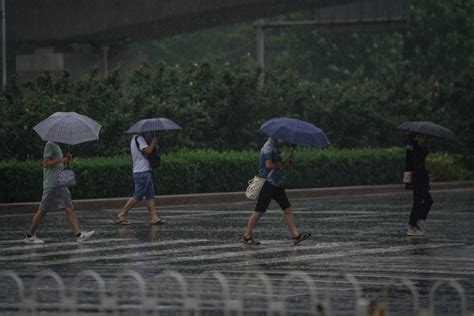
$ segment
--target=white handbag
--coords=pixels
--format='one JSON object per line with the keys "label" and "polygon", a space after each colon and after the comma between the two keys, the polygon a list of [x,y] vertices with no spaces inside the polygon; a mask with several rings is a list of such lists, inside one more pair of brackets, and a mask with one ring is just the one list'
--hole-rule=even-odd
{"label": "white handbag", "polygon": [[403,178],[402,182],[405,184],[412,184],[413,178],[413,176],[414,172],[412,171],[405,171],[403,174]]}
{"label": "white handbag", "polygon": [[[262,187],[265,182],[266,178],[262,178],[257,176],[254,176],[254,178],[248,181],[248,186],[245,193],[246,197],[251,200],[256,200]],[[272,169],[268,175],[267,177],[270,177],[274,169]]]}
{"label": "white handbag", "polygon": [[73,171],[71,170],[62,170],[58,175],[57,180],[57,184],[58,186],[69,187],[73,186],[76,184],[75,175]]}

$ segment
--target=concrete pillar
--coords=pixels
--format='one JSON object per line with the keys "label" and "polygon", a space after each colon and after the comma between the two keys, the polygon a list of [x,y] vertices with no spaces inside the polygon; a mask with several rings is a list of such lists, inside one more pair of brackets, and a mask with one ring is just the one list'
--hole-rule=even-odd
{"label": "concrete pillar", "polygon": [[72,80],[77,79],[86,74],[90,73],[93,68],[98,68],[101,74],[106,76],[111,68],[121,64],[125,73],[130,74],[143,64],[146,60],[145,56],[129,48],[129,45],[115,46],[104,44],[91,50],[83,51],[56,52],[53,47],[44,47],[36,48],[32,54],[16,55],[16,73],[19,79],[23,80],[27,80],[35,78],[43,72],[48,72],[54,77],[58,77],[62,76],[64,70],[69,72]]}
{"label": "concrete pillar", "polygon": [[7,79],[7,66],[6,59],[7,61],[6,50],[6,22],[5,1],[7,0],[1,0],[1,15],[2,35],[2,87],[4,88],[6,87]]}
{"label": "concrete pillar", "polygon": [[29,79],[36,76],[38,73],[45,72],[49,72],[54,74],[56,72],[62,72],[64,69],[64,54],[54,52],[54,48],[50,47],[41,47],[34,50],[33,54],[24,54],[16,56],[16,71],[20,79]]}

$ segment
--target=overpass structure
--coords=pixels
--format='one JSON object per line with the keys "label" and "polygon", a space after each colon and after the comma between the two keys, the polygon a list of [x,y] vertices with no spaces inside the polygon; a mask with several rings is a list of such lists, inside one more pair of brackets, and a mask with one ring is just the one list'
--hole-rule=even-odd
{"label": "overpass structure", "polygon": [[[406,21],[406,0],[158,0],[43,0],[39,1],[23,0],[6,0],[6,36],[8,44],[17,46],[26,44],[34,49],[26,54],[16,55],[15,66],[17,74],[36,73],[40,71],[60,71],[67,69],[79,73],[84,72],[93,64],[99,64],[106,72],[110,59],[110,48],[114,47],[116,60],[127,59],[126,54],[120,54],[129,42],[157,39],[177,34],[192,32],[212,27],[266,18],[257,25],[257,39],[264,28],[277,26],[270,23],[268,18],[303,10],[314,12],[314,19],[309,23],[322,31],[355,31],[362,26],[366,30],[378,29],[383,31],[403,28]],[[72,43],[88,43],[99,49],[95,53],[79,55],[69,54],[65,48]]]}

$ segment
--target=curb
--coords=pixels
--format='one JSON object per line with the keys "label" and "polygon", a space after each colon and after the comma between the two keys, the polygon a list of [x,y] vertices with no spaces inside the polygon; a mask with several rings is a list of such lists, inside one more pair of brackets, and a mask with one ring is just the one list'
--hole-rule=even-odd
{"label": "curb", "polygon": [[[396,184],[390,184],[386,185],[349,186],[341,187],[312,188],[304,189],[286,189],[289,199],[306,198],[331,197],[357,195],[405,192],[404,185]],[[157,206],[171,206],[182,205],[205,204],[214,204],[244,202],[251,202],[245,196],[244,192],[226,192],[222,193],[213,193],[191,194],[157,196],[155,199]],[[129,197],[122,197],[120,198],[86,199],[78,200],[73,200],[76,209],[80,210],[103,209],[121,209]],[[23,214],[33,214],[37,209],[40,202],[25,202],[23,203],[0,203],[0,215]],[[431,184],[431,190],[444,190],[465,189],[474,188],[474,181],[458,181],[454,182],[435,182]],[[145,206],[145,202],[140,202],[137,206]]]}

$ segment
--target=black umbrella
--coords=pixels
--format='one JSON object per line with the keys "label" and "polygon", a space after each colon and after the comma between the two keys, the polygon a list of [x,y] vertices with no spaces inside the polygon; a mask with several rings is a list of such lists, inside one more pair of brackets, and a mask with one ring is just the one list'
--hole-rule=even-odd
{"label": "black umbrella", "polygon": [[432,122],[420,121],[406,121],[399,125],[397,129],[402,130],[409,132],[427,135],[446,139],[456,141],[457,138],[453,131],[440,125],[436,124]]}

